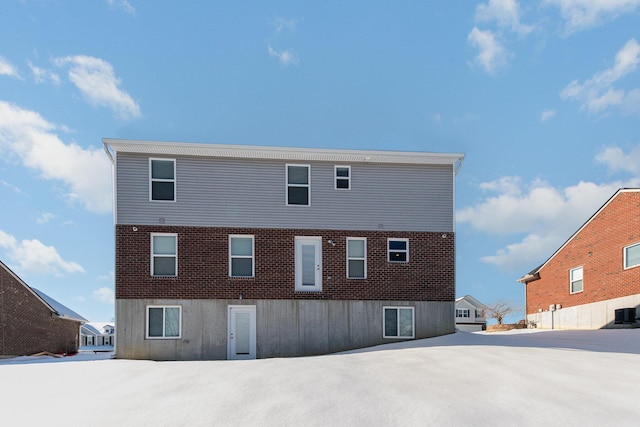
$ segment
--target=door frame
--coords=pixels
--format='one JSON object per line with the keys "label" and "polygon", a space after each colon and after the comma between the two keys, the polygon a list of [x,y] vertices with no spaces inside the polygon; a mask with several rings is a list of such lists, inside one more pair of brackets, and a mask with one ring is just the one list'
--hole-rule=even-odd
{"label": "door frame", "polygon": [[[322,237],[312,236],[295,236],[295,290],[305,292],[322,292]],[[313,244],[316,250],[315,253],[315,286],[306,286],[302,285],[302,256],[301,247],[305,244]]]}
{"label": "door frame", "polygon": [[[227,305],[227,360],[247,360],[256,359],[256,305]],[[233,328],[235,324],[234,313],[238,313],[241,312],[245,312],[250,314],[250,328],[249,333],[250,347],[249,354],[245,355],[239,355],[235,354],[235,338]]]}

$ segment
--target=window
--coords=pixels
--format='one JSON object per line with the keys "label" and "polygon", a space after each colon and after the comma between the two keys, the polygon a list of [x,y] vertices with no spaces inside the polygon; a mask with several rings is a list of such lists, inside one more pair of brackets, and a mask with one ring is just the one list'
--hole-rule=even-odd
{"label": "window", "polygon": [[310,165],[286,165],[287,195],[287,205],[301,205],[310,206]]}
{"label": "window", "polygon": [[231,235],[229,238],[229,273],[230,277],[254,277],[254,236],[240,235]]}
{"label": "window", "polygon": [[177,234],[151,234],[151,250],[152,254],[151,273],[152,276],[177,276]]}
{"label": "window", "polygon": [[175,186],[176,182],[175,177],[175,160],[171,159],[150,159],[150,200],[155,201],[175,201]]}
{"label": "window", "polygon": [[362,279],[366,278],[366,238],[347,238],[347,278],[357,278]]}
{"label": "window", "polygon": [[335,166],[335,189],[346,190],[350,190],[350,176],[351,178],[350,170],[350,166]]}
{"label": "window", "polygon": [[469,309],[456,309],[456,317],[459,318],[469,318],[470,316],[470,314]]}
{"label": "window", "polygon": [[625,269],[633,267],[640,265],[640,243],[635,244],[624,248],[624,267]]}
{"label": "window", "polygon": [[384,315],[384,326],[383,324],[384,334],[383,338],[414,338],[414,307],[383,307]]}
{"label": "window", "polygon": [[146,338],[166,338],[164,339],[180,338],[181,334],[181,306],[147,306],[147,319]]}
{"label": "window", "polygon": [[388,262],[409,262],[409,239],[388,239]]}
{"label": "window", "polygon": [[575,293],[583,291],[583,269],[584,268],[581,267],[570,270],[570,293]]}
{"label": "window", "polygon": [[476,310],[476,318],[484,318],[485,316],[484,310]]}

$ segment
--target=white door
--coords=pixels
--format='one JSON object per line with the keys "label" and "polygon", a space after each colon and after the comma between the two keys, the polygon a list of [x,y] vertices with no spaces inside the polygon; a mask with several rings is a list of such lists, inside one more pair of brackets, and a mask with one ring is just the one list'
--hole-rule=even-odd
{"label": "white door", "polygon": [[230,305],[228,308],[228,342],[227,344],[229,360],[243,360],[256,358],[256,306],[244,306]]}
{"label": "white door", "polygon": [[322,291],[322,242],[321,237],[295,237],[295,287],[296,291]]}

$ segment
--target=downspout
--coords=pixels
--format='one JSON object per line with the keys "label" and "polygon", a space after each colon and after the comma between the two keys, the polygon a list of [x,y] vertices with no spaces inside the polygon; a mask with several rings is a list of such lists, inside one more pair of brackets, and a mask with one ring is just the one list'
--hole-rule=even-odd
{"label": "downspout", "polygon": [[[116,172],[116,168],[114,155],[112,153],[109,149],[107,142],[103,138],[103,147],[111,163],[112,167],[112,190],[113,188],[112,196],[113,216],[114,226],[114,230],[117,223],[117,203]],[[117,355],[116,341],[115,336],[115,330],[113,343],[114,355]],[[115,264],[115,233],[114,231],[114,264]],[[115,300],[114,303],[114,319],[116,310],[115,305]],[[114,279],[114,291],[116,286]],[[114,273],[116,270],[115,265],[114,266]]]}
{"label": "downspout", "polygon": [[455,202],[456,194],[456,183],[455,179],[461,167],[464,162],[464,155],[460,155],[462,156],[454,163],[455,169],[454,168],[453,187],[453,222],[452,226],[454,242],[454,302],[453,307],[454,333],[455,331],[455,296],[457,292],[457,264],[455,261],[455,257],[457,253],[457,245],[456,222],[456,206]]}

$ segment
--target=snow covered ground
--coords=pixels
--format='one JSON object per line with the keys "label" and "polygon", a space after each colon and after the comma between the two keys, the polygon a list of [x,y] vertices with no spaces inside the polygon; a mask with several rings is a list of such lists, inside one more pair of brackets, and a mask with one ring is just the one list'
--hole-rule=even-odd
{"label": "snow covered ground", "polygon": [[534,426],[637,425],[640,421],[638,390],[640,383],[640,329],[584,331],[541,331],[531,330],[503,333],[458,333],[442,337],[393,344],[327,356],[246,361],[157,362],[147,361],[109,360],[109,353],[85,353],[61,359],[41,358],[19,358],[0,361],[0,403],[4,425],[31,426],[37,425],[66,426],[80,423],[95,426],[243,426],[376,426],[475,425]]}

